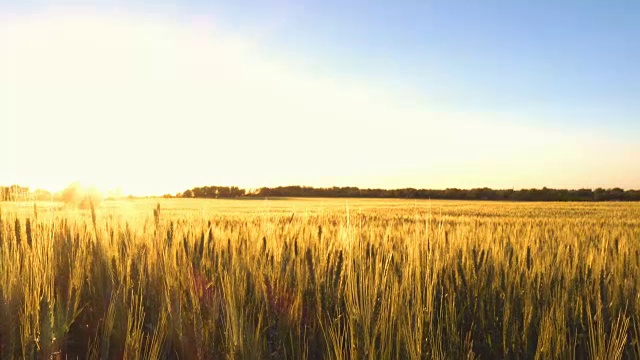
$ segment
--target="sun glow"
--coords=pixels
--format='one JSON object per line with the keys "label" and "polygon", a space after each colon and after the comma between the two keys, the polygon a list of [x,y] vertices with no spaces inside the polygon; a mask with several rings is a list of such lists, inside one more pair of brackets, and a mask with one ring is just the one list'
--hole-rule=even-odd
{"label": "sun glow", "polygon": [[[247,187],[299,184],[320,186],[349,185],[380,187],[444,187],[599,186],[607,182],[624,187],[640,179],[629,179],[628,173],[640,174],[640,169],[628,169],[628,156],[640,155],[637,144],[610,144],[599,136],[582,131],[566,135],[560,131],[516,125],[511,114],[465,113],[438,110],[409,91],[385,89],[377,84],[341,77],[314,75],[296,61],[279,58],[257,44],[225,33],[203,18],[184,20],[123,14],[99,15],[87,13],[52,12],[39,15],[7,17],[0,26],[0,109],[3,130],[0,155],[5,171],[0,176],[0,183],[17,183],[59,191],[76,179],[106,192],[120,187],[123,193],[148,194],[174,193],[193,186],[214,184]],[[600,177],[593,178],[594,163]],[[550,183],[548,173],[556,174]]]}

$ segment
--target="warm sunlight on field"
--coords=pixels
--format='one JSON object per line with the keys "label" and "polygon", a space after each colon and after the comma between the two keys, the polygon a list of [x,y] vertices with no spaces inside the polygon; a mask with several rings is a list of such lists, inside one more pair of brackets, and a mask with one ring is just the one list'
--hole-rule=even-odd
{"label": "warm sunlight on field", "polygon": [[104,201],[98,209],[80,210],[55,203],[0,203],[0,318],[11,320],[0,322],[0,356],[46,358],[181,358],[198,359],[233,358],[485,358],[605,358],[638,358],[640,333],[640,205],[636,203],[539,203],[326,199],[213,200],[175,199]]}
{"label": "warm sunlight on field", "polygon": [[322,359],[640,360],[640,45],[640,1],[619,0],[599,1],[378,1],[304,0],[228,1],[0,0],[0,359],[126,359],[165,360]]}

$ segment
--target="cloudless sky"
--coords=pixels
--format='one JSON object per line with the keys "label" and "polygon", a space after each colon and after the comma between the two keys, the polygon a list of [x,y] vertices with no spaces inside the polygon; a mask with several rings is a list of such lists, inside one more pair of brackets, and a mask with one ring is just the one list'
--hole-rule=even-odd
{"label": "cloudless sky", "polygon": [[610,187],[640,188],[640,1],[328,1],[270,1],[92,2],[27,1],[14,4],[0,2],[0,162],[0,184],[21,183],[36,187],[58,188],[74,180],[137,193],[175,192],[197,185],[217,184],[253,187],[296,184],[321,186],[402,187]]}
{"label": "cloudless sky", "polygon": [[582,118],[592,125],[603,122],[601,117],[607,114],[622,125],[640,127],[638,99],[640,94],[640,46],[637,39],[640,34],[640,3],[635,1],[452,1],[322,1],[318,2],[296,1],[268,3],[263,1],[246,2],[219,2],[209,5],[194,6],[197,10],[223,14],[223,24],[243,33],[265,34],[264,43],[295,56],[314,58],[325,67],[347,75],[372,76],[417,86],[428,97],[438,101],[438,106],[469,110],[548,112],[559,112],[577,122]]}

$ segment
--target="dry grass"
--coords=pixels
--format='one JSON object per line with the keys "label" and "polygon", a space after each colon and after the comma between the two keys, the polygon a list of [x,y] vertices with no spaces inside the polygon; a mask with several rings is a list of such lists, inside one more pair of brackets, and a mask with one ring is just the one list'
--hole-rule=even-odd
{"label": "dry grass", "polygon": [[640,313],[640,203],[523,204],[443,201],[349,200],[348,215],[345,200],[304,200],[269,201],[177,200],[147,201],[105,202],[97,211],[60,209],[54,204],[1,204],[0,235],[0,358],[183,358],[188,359],[303,358],[415,358],[618,359],[639,357]]}

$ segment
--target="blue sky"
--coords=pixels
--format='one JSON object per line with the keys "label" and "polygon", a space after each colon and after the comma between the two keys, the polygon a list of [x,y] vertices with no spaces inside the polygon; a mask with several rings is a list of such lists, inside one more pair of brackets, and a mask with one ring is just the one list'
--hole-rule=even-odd
{"label": "blue sky", "polygon": [[263,37],[263,46],[305,59],[326,72],[338,72],[352,76],[375,77],[387,82],[409,84],[419,89],[435,107],[449,107],[457,109],[528,112],[538,121],[553,123],[557,121],[588,126],[606,126],[613,130],[637,128],[640,121],[640,46],[637,41],[640,36],[640,2],[626,1],[421,1],[409,2],[370,1],[270,2],[254,1],[250,2],[214,2],[208,5],[196,4],[179,10],[219,14],[223,25],[238,32]]}
{"label": "blue sky", "polygon": [[[94,16],[112,20],[124,16],[130,20],[103,26],[121,29],[123,34],[143,34],[147,37],[186,32],[186,42],[210,35],[205,45],[244,43],[250,50],[237,52],[229,46],[229,61],[243,63],[236,69],[241,83],[243,70],[255,77],[243,87],[254,87],[256,99],[238,91],[236,100],[249,104],[261,102],[259,92],[278,93],[260,112],[261,121],[292,133],[285,139],[252,119],[254,114],[235,115],[239,128],[260,127],[265,134],[291,147],[304,145],[295,140],[304,136],[304,126],[316,126],[327,119],[311,108],[324,107],[323,111],[336,116],[333,123],[346,126],[340,135],[327,133],[333,143],[351,144],[369,155],[359,166],[340,157],[348,146],[324,153],[310,149],[310,158],[324,165],[322,177],[310,166],[305,177],[287,170],[291,165],[283,161],[271,169],[281,175],[245,183],[250,186],[290,183],[329,185],[444,187],[451,186],[536,187],[547,186],[570,187],[620,186],[640,188],[640,167],[635,157],[640,153],[640,65],[640,1],[337,1],[272,1],[92,2],[26,1],[17,5],[0,2],[0,13],[15,23],[38,23],[56,19],[63,23]],[[195,97],[217,91],[173,63],[151,60],[185,83]],[[195,127],[220,128],[211,124],[208,104],[197,103],[201,120],[185,120]],[[198,178],[200,182],[243,183],[247,170],[242,177],[217,179],[214,173]],[[209,56],[178,43],[174,51],[189,54],[188,63]],[[15,128],[36,118],[16,110],[12,112]],[[157,23],[163,30],[141,30],[137,23]],[[448,134],[440,138],[419,137],[420,132]],[[387,134],[391,140],[384,155],[379,148]],[[193,24],[206,23],[206,35]],[[29,179],[17,169],[14,179]],[[248,161],[249,153],[237,156],[238,161]],[[372,104],[370,112],[362,111],[362,104]],[[15,102],[27,102],[29,91]],[[285,111],[292,103],[307,104]],[[278,84],[277,77],[285,78],[287,86]],[[158,114],[174,111],[160,106]],[[10,24],[8,35],[18,38]],[[207,73],[205,61],[197,71]],[[520,169],[517,162],[534,164]],[[69,57],[82,46],[70,48]],[[155,104],[153,95],[145,100]],[[143,86],[132,81],[129,87]],[[508,174],[508,168],[521,175]],[[103,104],[94,98],[89,103]],[[300,118],[315,118],[304,123]],[[565,169],[567,174],[552,173]]]}

